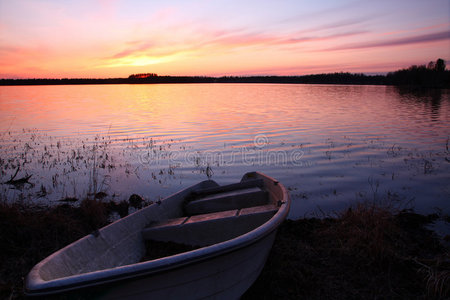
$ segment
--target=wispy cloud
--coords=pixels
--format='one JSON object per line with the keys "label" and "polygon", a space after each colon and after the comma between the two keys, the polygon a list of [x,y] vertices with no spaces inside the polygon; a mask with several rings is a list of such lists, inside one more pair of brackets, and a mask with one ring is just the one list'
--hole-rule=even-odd
{"label": "wispy cloud", "polygon": [[174,56],[156,57],[149,56],[143,55],[144,56],[140,56],[124,57],[116,60],[112,60],[108,62],[104,62],[101,64],[96,67],[98,68],[110,68],[128,66],[144,66],[151,65],[168,62],[174,59]]}
{"label": "wispy cloud", "polygon": [[190,28],[191,33],[189,41],[163,40],[156,38],[148,38],[131,42],[125,44],[124,49],[108,57],[104,58],[107,62],[107,66],[125,65],[128,63],[134,64],[135,59],[145,63],[145,56],[148,62],[157,63],[171,57],[179,56],[183,53],[193,55],[220,53],[227,53],[230,51],[236,51],[251,47],[255,51],[273,49],[287,45],[295,47],[297,45],[307,43],[312,43],[328,40],[339,39],[363,34],[369,32],[364,30],[355,30],[351,31],[325,34],[308,35],[296,33],[292,34],[285,34],[281,33],[273,34],[256,31],[250,31],[243,29],[202,29]]}
{"label": "wispy cloud", "polygon": [[285,23],[289,24],[296,23],[300,20],[306,20],[314,19],[318,16],[329,18],[331,16],[342,15],[346,15],[346,12],[350,11],[357,5],[360,0],[354,1],[342,1],[340,2],[336,1],[329,5],[319,5],[314,9],[309,9],[307,5],[306,8],[301,10],[302,12],[286,18],[280,21],[280,23]]}
{"label": "wispy cloud", "polygon": [[353,28],[362,26],[362,24],[366,23],[372,18],[367,16],[363,18],[362,17],[352,18],[343,19],[336,21],[323,24],[318,26],[307,28],[303,30],[298,31],[297,33],[303,33],[314,32],[330,30],[337,30],[346,27],[351,27]]}
{"label": "wispy cloud", "polygon": [[450,40],[450,31],[443,31],[434,33],[418,35],[395,39],[388,40],[372,41],[358,43],[354,43],[346,44],[340,46],[324,49],[324,51],[347,50],[354,50],[368,48],[386,47],[407,45],[442,41],[446,40]]}
{"label": "wispy cloud", "polygon": [[[424,1],[420,0],[375,1],[355,0],[331,1],[279,1],[229,1],[225,7],[222,1],[209,0],[181,1],[127,1],[120,0],[72,1],[34,1],[24,0],[0,1],[0,70],[6,74],[27,74],[33,72],[33,77],[66,72],[75,76],[123,76],[131,72],[148,69],[163,74],[224,74],[231,72],[282,74],[329,71],[354,70],[361,68],[380,70],[380,66],[401,61],[419,63],[440,57],[448,60],[448,42],[450,38],[447,3],[443,0]],[[41,68],[30,71],[33,66]],[[366,65],[367,60],[374,64]]]}
{"label": "wispy cloud", "polygon": [[313,36],[295,37],[285,41],[287,42],[285,43],[296,43],[307,42],[320,41],[333,39],[347,37],[368,33],[368,31],[362,30],[355,30],[357,31],[353,31],[338,33],[320,36]]}
{"label": "wispy cloud", "polygon": [[136,42],[131,46],[126,49],[115,54],[110,58],[114,59],[117,59],[125,57],[148,50],[155,46],[154,42],[144,41],[142,42]]}

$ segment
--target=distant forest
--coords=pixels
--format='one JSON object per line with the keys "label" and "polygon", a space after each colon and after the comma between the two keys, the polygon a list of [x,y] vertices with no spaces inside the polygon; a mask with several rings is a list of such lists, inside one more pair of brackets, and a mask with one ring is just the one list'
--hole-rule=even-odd
{"label": "distant forest", "polygon": [[217,77],[195,76],[159,76],[154,73],[149,73],[133,74],[126,78],[86,79],[87,78],[71,79],[67,78],[57,79],[0,79],[0,85],[60,85],[93,84],[147,84],[170,83],[274,83],[297,84],[341,84],[364,85],[392,85],[421,87],[442,88],[450,88],[450,71],[446,69],[446,65],[444,59],[439,59],[435,62],[431,61],[427,65],[413,66],[383,75],[369,75],[350,73],[334,73],[298,76],[229,76]]}

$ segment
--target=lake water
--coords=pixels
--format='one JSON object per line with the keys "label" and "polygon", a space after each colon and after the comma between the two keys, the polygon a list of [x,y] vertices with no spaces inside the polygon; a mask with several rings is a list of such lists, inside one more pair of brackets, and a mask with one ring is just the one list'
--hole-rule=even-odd
{"label": "lake water", "polygon": [[290,217],[296,218],[321,212],[327,213],[343,209],[358,201],[373,201],[414,208],[420,212],[434,212],[437,208],[450,213],[450,90],[405,91],[394,87],[375,86],[240,84],[168,84],[162,85],[7,86],[0,87],[0,153],[1,183],[9,180],[20,168],[15,179],[32,174],[28,184],[17,186],[2,184],[0,194],[3,199],[36,203],[54,203],[66,197],[82,198],[102,191],[108,195],[105,199],[122,200],[136,192],[148,200],[156,200],[209,177],[221,184],[236,182],[247,171],[261,171],[281,181],[290,191],[293,202]]}

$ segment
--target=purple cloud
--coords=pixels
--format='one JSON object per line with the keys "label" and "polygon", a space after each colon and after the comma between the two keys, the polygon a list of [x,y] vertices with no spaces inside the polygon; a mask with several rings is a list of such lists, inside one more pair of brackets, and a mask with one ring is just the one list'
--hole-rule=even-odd
{"label": "purple cloud", "polygon": [[345,19],[330,23],[328,23],[318,26],[299,31],[297,32],[300,33],[304,33],[320,31],[327,30],[335,30],[339,28],[353,26],[353,27],[358,26],[368,21],[370,19],[367,17],[365,18],[361,18]]}
{"label": "purple cloud", "polygon": [[337,38],[345,37],[363,34],[368,32],[369,31],[359,30],[360,31],[355,31],[340,33],[333,34],[322,36],[313,36],[307,37],[309,36],[304,37],[294,38],[289,39],[287,42],[292,43],[298,43],[312,41],[321,40],[325,40]]}
{"label": "purple cloud", "polygon": [[340,46],[326,49],[323,51],[336,50],[345,50],[358,49],[371,48],[382,47],[397,46],[413,44],[432,42],[441,41],[450,39],[450,31],[445,31],[429,34],[419,35],[402,38],[391,40],[373,41],[361,43],[357,43],[347,44]]}

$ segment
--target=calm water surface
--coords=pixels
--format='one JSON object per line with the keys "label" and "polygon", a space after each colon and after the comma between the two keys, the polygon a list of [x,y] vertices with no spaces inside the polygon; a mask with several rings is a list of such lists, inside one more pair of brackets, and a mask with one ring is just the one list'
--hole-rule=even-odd
{"label": "calm water surface", "polygon": [[148,200],[159,199],[210,176],[220,184],[235,182],[247,171],[261,171],[280,180],[290,191],[293,202],[291,217],[295,218],[323,211],[332,213],[360,200],[387,202],[414,208],[421,212],[433,212],[438,208],[450,213],[450,92],[446,90],[411,92],[392,87],[374,86],[220,84],[168,85],[113,85],[0,87],[0,151],[1,183],[9,180],[19,168],[16,179],[31,174],[30,184],[21,186],[1,185],[1,197],[10,201],[26,201],[34,203],[53,203],[67,197],[82,197],[102,191],[107,193],[107,199],[122,200],[137,192]]}

